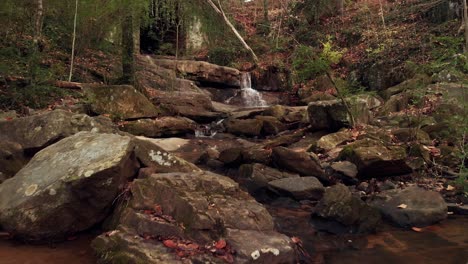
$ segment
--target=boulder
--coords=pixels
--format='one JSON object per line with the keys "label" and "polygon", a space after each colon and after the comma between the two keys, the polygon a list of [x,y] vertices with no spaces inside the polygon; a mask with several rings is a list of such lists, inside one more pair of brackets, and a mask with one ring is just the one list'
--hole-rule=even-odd
{"label": "boulder", "polygon": [[170,115],[180,115],[199,122],[209,122],[217,120],[225,116],[226,113],[216,112],[208,95],[200,93],[190,92],[164,92],[160,91],[151,99],[153,104],[165,110]]}
{"label": "boulder", "polygon": [[431,141],[430,137],[427,133],[420,129],[416,128],[399,128],[392,130],[392,133],[399,141],[403,142],[407,142],[416,141],[424,143],[428,143]]}
{"label": "boulder", "polygon": [[263,121],[259,119],[229,119],[225,124],[225,125],[227,132],[237,135],[252,136],[252,137],[256,136],[260,136],[262,131],[263,125]]}
{"label": "boulder", "polygon": [[350,190],[344,185],[338,184],[326,189],[322,199],[319,202],[315,208],[315,214],[320,217],[327,219],[336,221],[350,228],[350,231],[361,233],[374,232],[381,221],[381,216],[378,210],[371,207],[365,203],[358,197],[353,196]]}
{"label": "boulder", "polygon": [[161,117],[156,119],[141,119],[134,121],[128,121],[121,123],[120,130],[124,131],[137,136],[153,137],[157,138],[162,137],[185,136],[187,134],[195,134],[196,123],[188,118],[178,117]]}
{"label": "boulder", "polygon": [[[30,162],[13,177],[0,185],[0,225],[3,229],[20,238],[28,240],[62,239],[77,232],[88,229],[103,220],[111,210],[114,200],[122,191],[128,180],[135,176],[138,166],[133,154],[133,145],[130,138],[113,134],[102,134],[86,132],[80,132],[57,143],[37,153]],[[108,151],[111,145],[113,151]]]}
{"label": "boulder", "polygon": [[64,138],[72,135],[80,131],[89,131],[107,133],[114,133],[118,131],[116,127],[112,124],[111,120],[102,116],[92,118],[86,115],[70,113],[62,110],[57,110],[46,112],[42,114],[20,118],[9,121],[0,121],[0,138],[7,141],[19,143],[27,154],[33,154],[39,150],[52,144]]}
{"label": "boulder", "polygon": [[193,164],[186,161],[163,149],[156,144],[151,141],[140,138],[134,138],[133,142],[135,146],[135,155],[138,160],[145,167],[151,168],[150,174],[155,173],[183,172],[187,172],[200,171],[198,167]]}
{"label": "boulder", "polygon": [[341,101],[337,100],[330,100],[328,101],[320,101],[309,103],[308,108],[308,115],[311,129],[316,130],[326,130],[335,131],[341,128],[345,127],[349,127],[351,124],[351,120],[345,105]]}
{"label": "boulder", "polygon": [[252,192],[257,190],[261,188],[267,187],[269,182],[284,178],[298,178],[299,175],[282,172],[273,168],[267,166],[263,164],[255,163],[253,164],[244,164],[240,166],[239,171],[239,181],[244,182],[248,190]]}
{"label": "boulder", "polygon": [[[144,254],[145,263],[161,263],[159,258],[166,257],[166,252],[172,252],[175,261],[178,254],[185,254],[170,244],[183,242],[195,245],[194,252],[187,257],[187,263],[201,263],[194,260],[204,259],[203,263],[219,263],[213,256],[224,257],[220,252],[230,253],[225,251],[230,248],[238,254],[231,255],[235,263],[252,263],[253,256],[268,260],[272,263],[292,263],[294,259],[293,249],[289,238],[274,231],[273,221],[267,210],[246,193],[240,190],[238,184],[226,177],[207,172],[188,173],[153,174],[144,179],[138,179],[133,182],[131,189],[133,196],[119,207],[113,221],[118,229],[109,233],[113,235],[101,235],[92,243],[99,256],[115,256],[142,255],[134,252],[138,248],[142,248],[137,252],[146,251],[147,247],[153,248],[157,253],[163,250],[162,257],[158,254]],[[224,240],[225,245],[214,251],[208,250],[213,248],[213,240],[218,241]],[[130,237],[145,237],[147,238],[128,241]],[[119,238],[124,231],[125,241]],[[115,235],[120,242],[113,241]],[[162,247],[159,245],[165,245],[169,250]],[[124,243],[123,247],[118,245]],[[248,242],[243,240],[248,238]],[[132,248],[128,247],[130,243]]]}
{"label": "boulder", "polygon": [[155,107],[147,97],[138,91],[133,86],[125,85],[84,85],[83,90],[89,101],[93,112],[100,114],[109,114],[113,119],[120,120],[126,120],[131,119],[156,117],[162,114],[161,110]]}
{"label": "boulder", "polygon": [[325,183],[328,183],[328,180],[324,173],[324,171],[318,159],[314,154],[305,152],[296,152],[287,148],[283,147],[275,147],[272,152],[273,161],[279,168],[287,170],[293,172],[297,173],[303,176],[312,176],[316,177]]}
{"label": "boulder", "polygon": [[299,106],[295,107],[279,105],[275,105],[263,110],[263,115],[266,116],[271,116],[275,117],[282,122],[289,123],[307,123],[307,107],[303,106]]}
{"label": "boulder", "polygon": [[24,154],[23,149],[21,145],[17,143],[6,141],[0,141],[0,184],[7,179],[13,177],[28,161]]}
{"label": "boulder", "polygon": [[362,139],[348,145],[341,151],[340,156],[341,159],[347,160],[355,164],[358,169],[358,178],[371,178],[401,175],[412,172],[412,170],[405,162],[407,155],[405,148],[397,145],[386,145],[380,141],[369,139]]}
{"label": "boulder", "polygon": [[255,118],[263,122],[262,133],[262,134],[267,135],[276,135],[283,131],[287,129],[286,125],[285,125],[276,118],[272,116],[258,116]]}
{"label": "boulder", "polygon": [[313,177],[295,177],[291,178],[284,178],[272,181],[268,183],[269,188],[275,192],[281,195],[286,194],[298,200],[302,200],[306,199],[311,200],[319,200],[322,198],[324,191],[324,187],[317,178]]}
{"label": "boulder", "polygon": [[199,82],[203,84],[217,85],[231,87],[240,87],[240,71],[236,69],[217,65],[202,61],[181,60],[155,59],[155,64],[161,67],[168,69],[176,69],[176,71],[187,79]]}
{"label": "boulder", "polygon": [[447,218],[447,205],[440,193],[432,191],[428,191],[416,186],[412,186],[404,189],[387,190],[378,194],[370,201],[370,205],[376,208],[388,219],[399,226],[406,227],[422,227],[434,224]]}
{"label": "boulder", "polygon": [[391,96],[407,91],[419,88],[422,88],[430,84],[432,80],[431,79],[430,77],[424,74],[418,74],[412,78],[401,83],[397,85],[387,89],[379,92],[379,93],[383,98],[383,99],[387,100],[391,98]]}
{"label": "boulder", "polygon": [[346,184],[351,184],[349,185],[356,184],[358,181],[357,177],[358,171],[356,165],[348,161],[342,161],[338,162],[334,162],[330,165],[330,169],[333,171],[330,173],[334,178],[337,178],[341,180]]}

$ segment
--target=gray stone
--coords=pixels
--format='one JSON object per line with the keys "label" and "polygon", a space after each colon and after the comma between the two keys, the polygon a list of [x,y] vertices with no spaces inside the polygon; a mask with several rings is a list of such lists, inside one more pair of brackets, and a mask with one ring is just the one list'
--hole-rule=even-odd
{"label": "gray stone", "polygon": [[298,200],[302,200],[306,199],[311,200],[319,200],[323,195],[324,191],[324,187],[317,178],[313,177],[301,177],[299,178],[296,177],[292,178],[285,178],[272,181],[267,184],[271,189],[280,194],[287,194],[293,197]]}
{"label": "gray stone", "polygon": [[287,148],[283,147],[277,147],[273,149],[272,156],[273,160],[279,168],[287,170],[296,173],[300,174],[302,176],[313,176],[319,178],[322,182],[326,182],[329,180],[325,177],[325,173],[317,157],[313,154],[305,152],[296,152]]}
{"label": "gray stone", "polygon": [[295,177],[298,179],[299,175],[292,174],[280,171],[262,164],[256,163],[252,164],[244,164],[240,166],[239,171],[239,181],[245,181],[246,186],[249,191],[254,191],[264,187],[267,187],[269,182],[284,178],[290,178]]}
{"label": "gray stone", "polygon": [[[130,138],[112,134],[102,134],[86,132],[80,132],[57,143],[37,153],[30,162],[13,177],[0,185],[0,224],[4,230],[18,237],[29,240],[62,239],[71,234],[85,230],[102,221],[110,211],[114,200],[122,190],[129,179],[136,174],[137,163],[133,156],[133,145]],[[108,150],[112,145],[112,151]]]}
{"label": "gray stone", "polygon": [[155,119],[141,119],[134,121],[126,121],[120,126],[120,130],[139,136],[152,137],[156,138],[163,137],[184,136],[188,134],[195,134],[196,123],[188,118],[178,117],[162,117]]}
{"label": "gray stone", "polygon": [[432,191],[427,191],[416,186],[412,186],[402,190],[401,189],[384,191],[374,197],[370,203],[374,207],[380,210],[381,213],[387,218],[396,224],[403,227],[421,227],[431,225],[444,220],[447,216],[447,205],[442,197],[439,193]]}

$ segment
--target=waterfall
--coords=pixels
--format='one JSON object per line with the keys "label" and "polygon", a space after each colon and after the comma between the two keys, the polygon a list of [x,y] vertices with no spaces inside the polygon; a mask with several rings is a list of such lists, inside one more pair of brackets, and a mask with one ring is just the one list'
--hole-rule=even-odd
{"label": "waterfall", "polygon": [[252,88],[251,81],[251,76],[249,72],[243,72],[241,75],[241,86],[242,98],[245,105],[245,106],[250,107],[261,107],[268,106],[266,102],[258,91]]}

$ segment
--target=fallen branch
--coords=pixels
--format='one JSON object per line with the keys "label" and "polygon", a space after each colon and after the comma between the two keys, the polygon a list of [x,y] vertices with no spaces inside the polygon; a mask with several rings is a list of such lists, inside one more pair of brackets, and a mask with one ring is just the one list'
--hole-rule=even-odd
{"label": "fallen branch", "polygon": [[79,90],[82,89],[82,84],[77,82],[61,81],[56,81],[54,85],[57,87],[62,88],[71,89],[75,89]]}

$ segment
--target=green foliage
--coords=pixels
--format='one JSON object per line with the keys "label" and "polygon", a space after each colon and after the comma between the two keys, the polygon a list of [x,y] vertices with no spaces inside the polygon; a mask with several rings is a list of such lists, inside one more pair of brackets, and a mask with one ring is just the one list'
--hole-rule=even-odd
{"label": "green foliage", "polygon": [[217,47],[209,50],[208,56],[208,60],[209,62],[223,66],[228,66],[234,61],[235,61],[239,54],[240,53],[233,48],[225,47]]}
{"label": "green foliage", "polygon": [[460,71],[464,73],[468,73],[468,60],[466,56],[467,55],[463,53],[464,37],[441,36],[437,37],[433,37],[431,41],[432,49],[431,55],[433,60],[429,65],[426,70],[430,73],[437,73],[443,70],[451,70]]}
{"label": "green foliage", "polygon": [[328,72],[333,64],[337,64],[341,59],[344,51],[338,51],[334,50],[332,41],[330,37],[328,37],[327,41],[322,44],[322,50],[318,51],[309,46],[301,45],[297,47],[293,54],[293,58],[292,65],[295,76],[296,81],[301,82],[316,78],[318,76]]}
{"label": "green foliage", "polygon": [[24,106],[35,108],[42,108],[46,107],[53,102],[59,98],[63,98],[68,93],[63,89],[52,86],[44,85],[30,85],[25,87],[10,87],[6,89],[4,94],[0,96],[0,109],[19,109]]}

